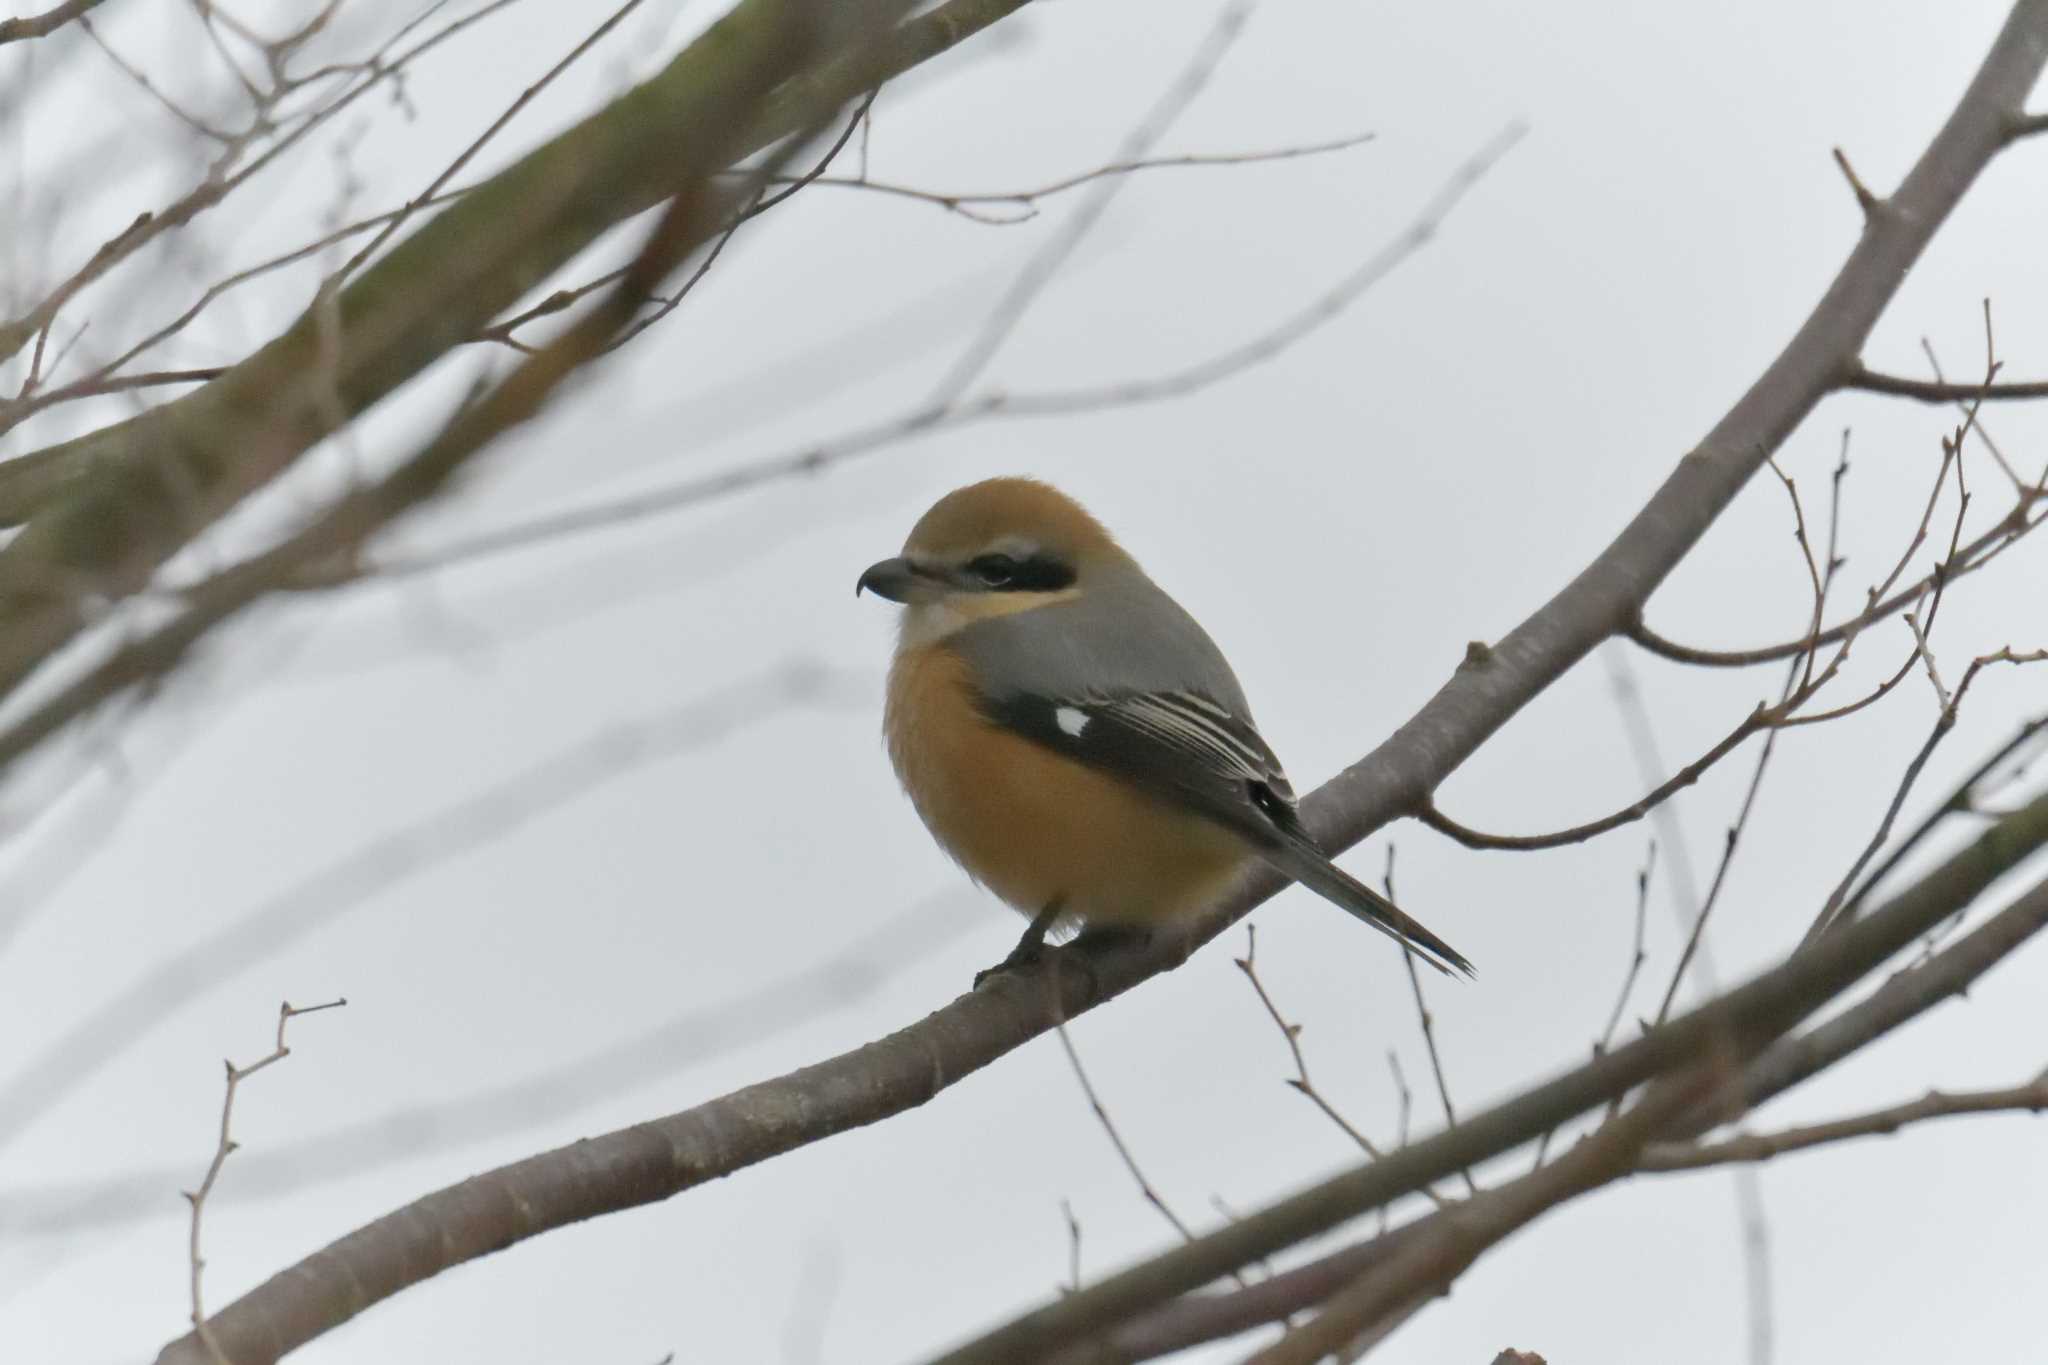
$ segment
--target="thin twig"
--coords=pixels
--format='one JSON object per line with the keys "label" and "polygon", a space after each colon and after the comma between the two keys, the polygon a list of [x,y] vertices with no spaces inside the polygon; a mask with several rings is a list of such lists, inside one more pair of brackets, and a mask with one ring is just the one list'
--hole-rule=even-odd
{"label": "thin twig", "polygon": [[[1522,133],[1518,125],[1505,130],[1455,169],[1409,225],[1342,280],[1262,334],[1194,364],[1159,375],[1081,388],[1020,393],[990,390],[944,405],[923,404],[852,432],[715,474],[690,477],[634,496],[543,515],[409,555],[389,555],[305,576],[297,586],[321,590],[365,580],[397,580],[684,511],[790,478],[808,478],[923,436],[988,420],[1084,413],[1184,397],[1236,377],[1284,353],[1345,311],[1433,240],[1469,188],[1495,166]],[[555,295],[528,311],[554,308]]]}
{"label": "thin twig", "polygon": [[[1037,297],[1104,214],[1129,180],[1116,176],[1097,183],[1057,235],[1043,245],[1020,272],[976,335],[935,387],[930,402],[933,407],[948,408],[965,396],[1021,321]],[[1132,161],[1144,158],[1200,93],[1236,41],[1254,8],[1255,0],[1226,0],[1196,49],[1165,92],[1141,120],[1124,137],[1112,160]]]}
{"label": "thin twig", "polygon": [[1066,1023],[1058,1024],[1056,1032],[1069,1063],[1092,1112],[1145,1201],[1154,1208],[1184,1241],[1194,1241],[1195,1234],[1152,1184],[1129,1146],[1125,1141],[1091,1081],[1072,1041]]}
{"label": "thin twig", "polygon": [[[1435,1034],[1433,1015],[1427,1005],[1416,966],[1414,951],[1403,942],[1403,958],[1421,1031],[1448,1129],[1455,1129],[1458,1122]],[[1390,841],[1388,845],[1383,875],[1383,884],[1387,898],[1398,903],[1394,885],[1396,846]],[[1459,1172],[1469,1193],[1478,1194],[1478,1188],[1469,1169]]]}
{"label": "thin twig", "polygon": [[1636,875],[1637,891],[1634,918],[1634,934],[1629,964],[1613,1007],[1602,1033],[1594,1048],[1596,1055],[1608,1050],[1646,958],[1645,939],[1649,887],[1656,862],[1658,847],[1654,839],[1649,843],[1644,864]]}
{"label": "thin twig", "polygon": [[1667,1172],[1767,1161],[1779,1155],[1864,1137],[1894,1135],[1908,1127],[1934,1119],[1994,1113],[2040,1113],[2048,1109],[2048,1071],[2026,1083],[2002,1089],[1956,1092],[1931,1090],[1918,1099],[1868,1112],[1771,1133],[1743,1135],[1709,1143],[1658,1143],[1647,1146],[1637,1164],[1639,1170]]}
{"label": "thin twig", "polygon": [[346,1006],[345,997],[312,1006],[295,1008],[286,1000],[280,1007],[273,1051],[252,1063],[239,1067],[230,1060],[224,1062],[226,1080],[216,1147],[200,1185],[184,1194],[190,1209],[188,1241],[190,1319],[200,1340],[220,1365],[230,1365],[227,1355],[213,1335],[203,1304],[202,1283],[205,1261],[202,1252],[202,1224],[207,1202],[214,1189],[227,1159],[239,1146],[232,1136],[233,1106],[241,1083],[291,1054],[285,1040],[289,1021],[299,1016]]}

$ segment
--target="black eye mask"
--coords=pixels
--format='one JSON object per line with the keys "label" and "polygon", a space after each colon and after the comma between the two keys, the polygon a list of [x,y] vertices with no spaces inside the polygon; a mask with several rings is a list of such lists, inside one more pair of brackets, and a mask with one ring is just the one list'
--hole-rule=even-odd
{"label": "black eye mask", "polygon": [[979,584],[989,590],[1043,592],[1060,590],[1072,585],[1077,575],[1070,565],[1043,553],[1024,559],[998,553],[978,555],[966,565],[967,574]]}

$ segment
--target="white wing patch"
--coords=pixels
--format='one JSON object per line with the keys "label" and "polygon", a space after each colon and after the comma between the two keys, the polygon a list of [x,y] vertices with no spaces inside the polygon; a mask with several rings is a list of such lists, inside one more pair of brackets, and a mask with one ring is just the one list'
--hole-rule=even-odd
{"label": "white wing patch", "polygon": [[1061,731],[1071,737],[1079,738],[1089,725],[1091,718],[1085,711],[1073,706],[1059,706],[1055,713],[1055,720]]}

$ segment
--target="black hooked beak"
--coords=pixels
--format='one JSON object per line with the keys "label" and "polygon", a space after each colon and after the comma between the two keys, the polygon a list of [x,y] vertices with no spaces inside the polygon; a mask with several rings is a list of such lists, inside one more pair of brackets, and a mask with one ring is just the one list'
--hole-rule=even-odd
{"label": "black hooked beak", "polygon": [[881,561],[872,565],[861,574],[856,586],[857,597],[862,591],[872,591],[882,598],[901,603],[907,602],[914,586],[923,574],[906,558],[898,557]]}

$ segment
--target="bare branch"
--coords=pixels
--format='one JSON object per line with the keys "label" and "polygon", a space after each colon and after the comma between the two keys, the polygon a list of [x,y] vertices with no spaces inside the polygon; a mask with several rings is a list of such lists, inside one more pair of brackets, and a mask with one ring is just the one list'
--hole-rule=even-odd
{"label": "bare branch", "polygon": [[285,1031],[294,1017],[346,1006],[345,997],[324,1003],[306,1007],[294,1007],[287,1001],[280,1005],[274,1048],[269,1054],[245,1066],[237,1067],[231,1060],[224,1062],[226,1079],[216,1147],[199,1187],[184,1194],[190,1209],[188,1244],[190,1319],[196,1334],[219,1365],[229,1365],[229,1357],[210,1330],[203,1304],[202,1283],[205,1261],[202,1252],[202,1228],[205,1209],[228,1157],[240,1146],[232,1137],[232,1122],[235,1099],[241,1083],[289,1055]]}
{"label": "bare branch", "polygon": [[[899,973],[949,947],[978,923],[958,890],[923,898],[900,913],[863,927],[859,940],[810,964],[740,993],[708,1001],[692,1000],[646,1029],[503,1084],[375,1114],[240,1160],[233,1198],[262,1200],[355,1177],[431,1151],[444,1152],[537,1129],[557,1131],[565,1118],[658,1080],[671,1079],[728,1052],[795,1030],[870,997]],[[163,1214],[162,1191],[177,1175],[161,1168],[145,1168],[67,1185],[45,1181],[0,1192],[0,1220],[16,1236],[63,1236],[87,1228],[117,1226]]]}
{"label": "bare branch", "polygon": [[2036,735],[2048,730],[2048,715],[2021,724],[2016,734],[1979,763],[1916,828],[1897,844],[1881,863],[1866,876],[1859,888],[1843,902],[1845,913],[1854,915],[1873,890],[1913,849],[1917,847],[1950,815],[1975,812],[1977,791],[1995,769]]}
{"label": "bare branch", "polygon": [[55,1038],[0,1088],[0,1144],[18,1135],[86,1080],[148,1033],[149,1025],[186,1005],[195,994],[230,974],[251,968],[370,903],[381,893],[492,844],[602,786],[801,706],[822,704],[855,691],[848,682],[798,660],[656,713],[615,720],[555,752],[340,854],[297,881],[115,991],[72,1029]]}
{"label": "bare branch", "polygon": [[[1094,991],[1062,974],[1056,1010],[1037,979],[1000,980],[896,1034],[816,1067],[743,1091],[700,1112],[649,1122],[490,1173],[366,1226],[217,1314],[215,1327],[265,1360],[441,1269],[563,1224],[668,1196],[695,1183],[912,1106],[1048,1028],[1174,964],[1278,888],[1263,874],[1193,922],[1185,939],[1091,954]],[[1302,804],[1304,824],[1325,847],[1339,851],[1419,801],[1530,699],[1606,637],[1622,629],[1772,452],[1831,387],[1941,223],[1998,149],[2048,57],[2048,0],[2020,0],[1952,114],[1900,185],[1892,211],[1871,220],[1813,313],[1774,361],[1589,567],[1514,631],[1457,670],[1435,697],[1387,742]],[[1810,946],[1784,965],[1575,1071],[1428,1139],[1025,1316],[951,1357],[956,1361],[1036,1359],[1296,1241],[1551,1128],[1729,1040],[1768,1042],[1890,957],[2020,857],[2014,826],[2001,821],[1998,839],[1978,842],[1890,904]],[[2024,818],[2048,839],[2048,800]],[[2021,904],[2048,920],[2048,891]],[[164,1365],[194,1358],[175,1346]]]}
{"label": "bare branch", "polygon": [[1776,709],[1760,703],[1752,712],[1702,756],[1686,766],[1642,798],[1605,817],[1559,831],[1535,835],[1497,835],[1470,828],[1443,814],[1432,801],[1415,814],[1420,823],[1468,848],[1477,850],[1538,851],[1582,842],[1643,819],[1671,796],[1695,784],[1705,773],[1754,734],[1770,728]]}
{"label": "bare branch", "polygon": [[1985,668],[2000,663],[2024,664],[2048,658],[2048,652],[2040,651],[2025,655],[2015,654],[2009,647],[1972,661],[1952,698],[1943,694],[1943,704],[1932,729],[1908,765],[1875,832],[1830,895],[1808,930],[1808,939],[1823,932],[1854,909],[1849,899],[1851,887],[1890,835],[1891,829],[1925,764],[1956,723],[1959,703],[1978,674]]}
{"label": "bare branch", "polygon": [[100,4],[103,0],[64,0],[64,2],[38,14],[0,20],[0,44],[33,39],[43,37],[85,14]]}
{"label": "bare branch", "polygon": [[1125,1141],[1089,1078],[1065,1024],[1061,1023],[1055,1031],[1072,1070],[1081,1087],[1089,1107],[1145,1201],[1154,1208],[1184,1241],[1193,1241],[1194,1234],[1188,1225],[1172,1208],[1147,1177],[1131,1149]]}
{"label": "bare branch", "polygon": [[1247,1365],[1314,1365],[1420,1295],[1454,1278],[1487,1250],[1546,1211],[1626,1173],[1642,1147],[1665,1123],[1697,1101],[1711,1081],[1711,1071],[1704,1068],[1654,1086],[1636,1105],[1559,1158],[1511,1182],[1461,1202],[1454,1214],[1433,1216],[1427,1229],[1327,1301],[1318,1316],[1247,1359]]}
{"label": "bare branch", "polygon": [[1622,634],[1647,652],[1680,663],[1719,668],[1756,666],[1792,657],[1818,646],[1850,639],[1870,625],[1894,615],[1926,597],[1941,582],[1951,583],[1980,569],[2043,522],[2048,515],[2029,517],[2030,508],[2044,500],[2041,493],[2031,490],[2020,499],[2006,519],[1959,550],[1953,563],[1945,562],[1924,577],[1870,605],[1858,615],[1814,635],[1774,645],[1744,650],[1707,650],[1672,641],[1639,621],[1625,627]]}
{"label": "bare branch", "polygon": [[1906,398],[1930,404],[1942,404],[1977,400],[1996,401],[2032,400],[2048,397],[2048,381],[2008,382],[1985,385],[1911,379],[1872,371],[1857,362],[1842,382],[1844,388]]}
{"label": "bare branch", "polygon": [[1620,1021],[1646,958],[1645,943],[1648,896],[1651,878],[1656,864],[1657,845],[1652,839],[1643,865],[1636,875],[1637,893],[1635,908],[1633,941],[1629,965],[1606,1024],[1594,1047],[1595,1056],[1609,1050]]}
{"label": "bare branch", "polygon": [[[1769,1048],[1736,1080],[1665,1128],[1653,1150],[1694,1138],[1724,1118],[1734,1118],[1858,1051],[1945,999],[1966,990],[1973,981],[2048,924],[2048,884],[2042,884],[1949,949],[1893,976],[1866,1000],[1800,1036],[1787,1038]],[[1233,1335],[1323,1303],[1343,1286],[1415,1245],[1463,1206],[1454,1206],[1447,1215],[1432,1215],[1326,1254],[1241,1291],[1187,1294],[1119,1323],[1101,1343],[1119,1361],[1140,1361]],[[1104,1358],[1092,1346],[1084,1346],[1055,1357],[1060,1365],[1092,1364]],[[1449,1288],[1447,1279],[1434,1292]]]}
{"label": "bare branch", "polygon": [[1245,957],[1233,960],[1252,988],[1265,1012],[1281,1034],[1295,1067],[1295,1076],[1285,1081],[1290,1087],[1307,1098],[1362,1151],[1369,1156],[1378,1157],[1383,1154],[1380,1148],[1337,1109],[1313,1084],[1300,1042],[1302,1024],[1290,1022],[1283,1016],[1258,974],[1256,966],[1256,926],[1247,925],[1247,949]]}
{"label": "bare branch", "polygon": [[[385,558],[306,582],[305,587],[327,588],[366,578],[402,578],[682,511],[786,479],[808,477],[932,433],[997,418],[1068,415],[1182,397],[1234,377],[1281,354],[1336,317],[1431,241],[1463,196],[1521,136],[1519,127],[1504,131],[1457,168],[1407,227],[1329,290],[1263,334],[1198,363],[1162,375],[1079,389],[1018,393],[990,390],[944,405],[923,405],[851,433],[720,473],[689,478],[628,498],[545,515],[410,556]],[[4,506],[4,483],[0,483],[0,506]]]}
{"label": "bare branch", "polygon": [[[1427,1005],[1416,965],[1416,954],[1404,942],[1403,961],[1428,1059],[1445,1118],[1447,1130],[1455,1128],[1458,1122],[1436,1038],[1433,1016]],[[1382,881],[1387,898],[1391,901],[1397,900],[1394,883],[1395,845],[1390,842],[1387,849]],[[1479,1190],[1468,1168],[1459,1172],[1467,1191],[1476,1194]]]}
{"label": "bare branch", "polygon": [[[819,176],[811,182],[823,186],[862,190],[934,204],[979,223],[1010,227],[1037,217],[1037,203],[1102,179],[1167,168],[1238,166],[1290,160],[1348,150],[1374,140],[1375,133],[1364,133],[1341,138],[1241,153],[1197,153],[1118,160],[1025,190],[963,193],[947,193],[871,179],[865,175],[851,177]],[[1021,211],[1015,216],[996,217],[973,211],[967,206],[1014,205]]]}
{"label": "bare branch", "polygon": [[1767,1134],[1745,1135],[1705,1144],[1654,1144],[1645,1149],[1637,1164],[1640,1170],[1658,1172],[1690,1170],[1735,1163],[1767,1161],[1779,1155],[1863,1137],[1893,1135],[1907,1127],[1940,1118],[1997,1113],[2039,1113],[2048,1108],[2048,1072],[2024,1084],[2001,1089],[1947,1093],[1935,1089],[1915,1100],[1852,1116]]}
{"label": "bare branch", "polygon": [[[704,103],[732,87],[728,37],[760,24],[776,28],[787,0],[744,1],[651,81],[460,198],[343,290],[330,310],[314,309],[281,337],[206,386],[139,418],[0,465],[0,484],[24,478],[43,500],[34,523],[0,550],[0,691],[10,689],[86,626],[80,591],[117,599],[140,589],[168,557],[248,494],[270,481],[331,428],[337,394],[350,414],[363,410],[443,355],[613,225],[661,202],[675,190],[679,157],[705,157],[719,170],[807,128],[827,111],[1004,17],[1025,0],[948,0],[865,45],[857,44],[787,82],[749,119],[726,121],[700,119]],[[321,322],[339,312],[339,331]]]}
{"label": "bare branch", "polygon": [[[1046,285],[1105,212],[1127,182],[1119,176],[1098,183],[1059,232],[1030,259],[974,338],[939,382],[930,401],[933,407],[951,408],[978,379]],[[1256,0],[1227,0],[1198,46],[1169,88],[1121,143],[1114,159],[1123,161],[1143,158],[1201,92],[1242,31]]]}

